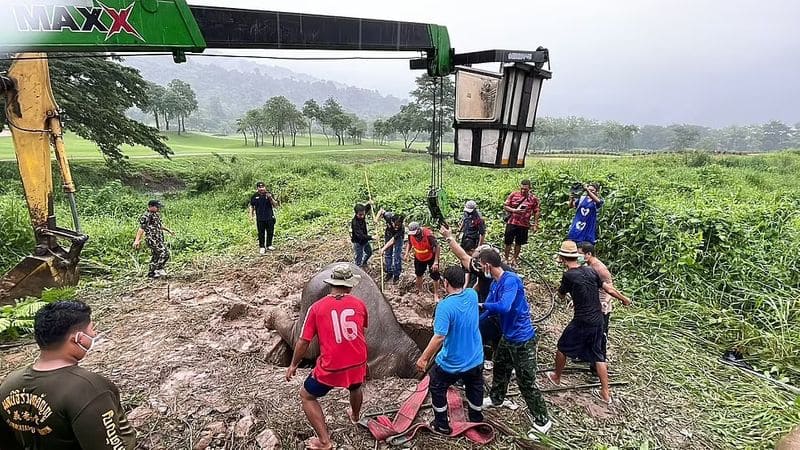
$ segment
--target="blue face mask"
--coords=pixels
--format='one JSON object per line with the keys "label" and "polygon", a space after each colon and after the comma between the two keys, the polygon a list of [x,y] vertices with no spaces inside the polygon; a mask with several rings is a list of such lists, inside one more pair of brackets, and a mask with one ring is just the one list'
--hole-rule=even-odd
{"label": "blue face mask", "polygon": [[578,263],[582,266],[586,264],[586,261],[584,256],[583,255],[579,255],[577,259]]}

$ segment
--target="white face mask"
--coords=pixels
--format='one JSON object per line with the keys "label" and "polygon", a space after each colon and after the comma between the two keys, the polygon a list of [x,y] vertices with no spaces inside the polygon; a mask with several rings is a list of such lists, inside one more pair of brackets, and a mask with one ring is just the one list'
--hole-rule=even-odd
{"label": "white face mask", "polygon": [[[100,339],[101,333],[97,333],[97,335],[93,337],[87,334],[82,332],[78,332],[75,337],[75,343],[83,350],[88,354],[94,346],[95,342],[96,342]],[[80,334],[91,340],[91,343],[88,348],[84,347],[80,342]]]}

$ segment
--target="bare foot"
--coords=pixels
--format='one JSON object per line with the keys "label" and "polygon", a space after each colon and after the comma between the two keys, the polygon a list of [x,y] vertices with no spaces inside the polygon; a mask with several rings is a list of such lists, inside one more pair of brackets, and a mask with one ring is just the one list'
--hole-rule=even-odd
{"label": "bare foot", "polygon": [[329,441],[327,444],[323,444],[318,437],[313,437],[305,441],[305,445],[306,449],[315,450],[331,450],[333,447],[333,443]]}
{"label": "bare foot", "polygon": [[556,377],[556,376],[555,372],[546,372],[546,375],[549,381],[553,384],[557,386],[560,386],[560,377]]}
{"label": "bare foot", "polygon": [[603,403],[609,406],[612,402],[612,398],[611,398],[609,390],[599,389],[594,389],[591,393]]}
{"label": "bare foot", "polygon": [[347,411],[347,415],[351,423],[354,425],[358,424],[359,418],[354,416],[352,410],[348,408]]}

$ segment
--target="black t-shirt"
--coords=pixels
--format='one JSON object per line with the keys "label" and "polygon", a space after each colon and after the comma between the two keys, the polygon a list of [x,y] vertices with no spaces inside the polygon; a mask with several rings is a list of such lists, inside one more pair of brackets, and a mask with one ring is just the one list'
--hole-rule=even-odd
{"label": "black t-shirt", "polygon": [[602,325],[604,320],[599,296],[599,291],[602,287],[602,281],[596,271],[590,267],[586,266],[570,269],[563,274],[559,293],[563,295],[570,292],[574,307],[574,320],[593,325]]}
{"label": "black t-shirt", "polygon": [[274,218],[273,206],[270,199],[266,194],[262,195],[256,193],[251,199],[250,205],[253,206],[256,214],[256,219],[260,221],[266,221],[273,220]]}
{"label": "black t-shirt", "polygon": [[[479,302],[483,302],[489,295],[491,285],[494,280],[490,277],[486,278],[482,269],[479,261],[472,257],[469,264],[468,273],[471,275],[470,280],[471,287],[478,293]],[[515,273],[512,267],[505,264],[504,262],[500,264],[504,271]]]}
{"label": "black t-shirt", "polygon": [[363,245],[370,241],[372,238],[368,233],[366,219],[360,219],[356,216],[354,216],[351,222],[351,242]]}
{"label": "black t-shirt", "polygon": [[389,212],[385,212],[383,218],[386,224],[385,233],[385,242],[387,242],[394,237],[395,242],[402,241],[404,237],[405,230],[402,222],[399,222],[396,229],[394,225],[397,219],[397,218],[393,213]]}

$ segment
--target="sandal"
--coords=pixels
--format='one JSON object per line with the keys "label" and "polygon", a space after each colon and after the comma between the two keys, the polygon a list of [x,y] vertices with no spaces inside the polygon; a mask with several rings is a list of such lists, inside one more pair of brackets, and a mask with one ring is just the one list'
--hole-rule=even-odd
{"label": "sandal", "polygon": [[557,383],[554,379],[555,372],[549,371],[545,373],[547,378],[551,384],[552,384],[555,386],[559,386],[561,385],[560,381],[558,382]]}
{"label": "sandal", "polygon": [[602,397],[600,389],[595,388],[591,391],[593,396],[601,402],[606,405],[610,406],[612,403],[613,398],[608,398],[610,399],[606,400]]}

